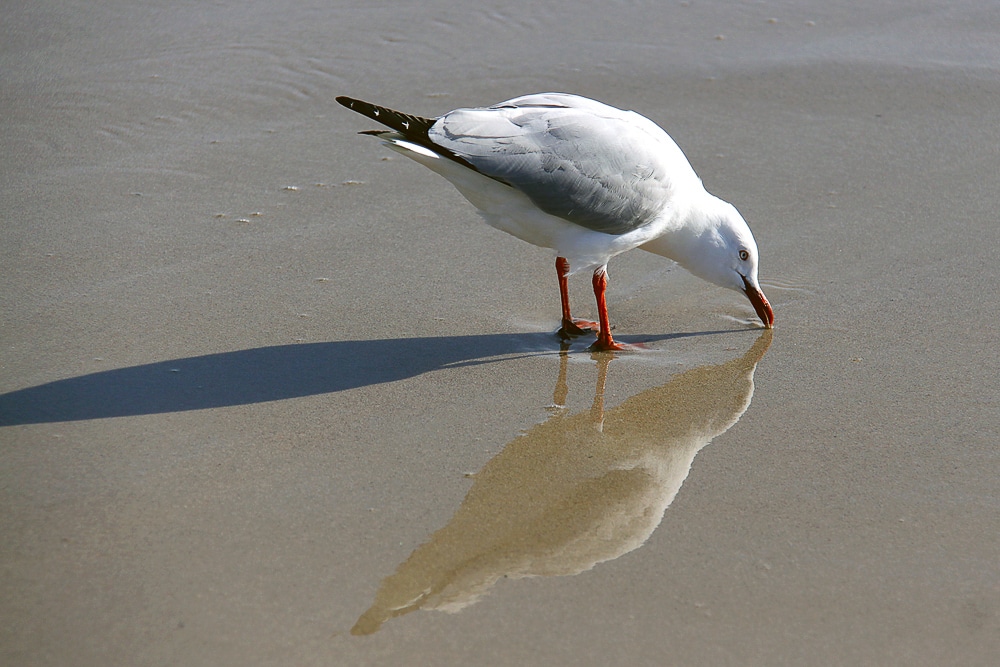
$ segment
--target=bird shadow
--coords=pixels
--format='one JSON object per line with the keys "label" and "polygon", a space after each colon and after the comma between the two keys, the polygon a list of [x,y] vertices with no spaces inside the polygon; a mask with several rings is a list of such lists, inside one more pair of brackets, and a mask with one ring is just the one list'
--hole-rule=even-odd
{"label": "bird shadow", "polygon": [[[510,355],[533,356],[566,352],[567,346],[551,333],[499,334],[321,342],[269,346],[168,360],[72,377],[0,394],[0,426],[48,423],[157,414],[254,404],[335,392],[402,380],[440,369],[495,362]],[[622,337],[625,342],[644,344],[674,339],[731,332],[725,330]]]}

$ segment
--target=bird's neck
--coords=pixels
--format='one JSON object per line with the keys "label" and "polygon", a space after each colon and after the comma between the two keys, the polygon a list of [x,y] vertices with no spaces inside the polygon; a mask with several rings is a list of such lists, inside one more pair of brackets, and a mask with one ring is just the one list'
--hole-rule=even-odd
{"label": "bird's neck", "polygon": [[711,234],[716,227],[718,216],[716,212],[719,206],[724,206],[725,202],[708,193],[704,192],[682,210],[674,210],[674,217],[660,236],[640,246],[643,250],[669,258],[693,273],[699,274],[699,263],[707,234]]}

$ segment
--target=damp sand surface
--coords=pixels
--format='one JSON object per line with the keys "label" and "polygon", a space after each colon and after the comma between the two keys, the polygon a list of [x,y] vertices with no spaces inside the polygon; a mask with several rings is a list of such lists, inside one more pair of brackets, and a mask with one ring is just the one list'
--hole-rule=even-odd
{"label": "damp sand surface", "polygon": [[[411,7],[256,2],[240,5],[43,1],[4,11],[0,61],[0,663],[12,665],[551,665],[996,664],[1000,655],[1000,490],[998,355],[1000,17],[988,3],[720,3],[504,3],[425,2]],[[554,335],[558,303],[552,255],[487,227],[446,181],[355,133],[373,125],[333,102],[342,93],[426,116],[546,90],[576,92],[643,113],[671,132],[711,191],[734,203],[749,221],[761,248],[763,284],[777,316],[772,334],[755,327],[749,303],[689,276],[661,258],[636,251],[611,262],[609,302],[616,337],[648,347],[640,354],[595,358],[580,340],[564,355]],[[588,279],[571,285],[576,316],[595,316]]]}

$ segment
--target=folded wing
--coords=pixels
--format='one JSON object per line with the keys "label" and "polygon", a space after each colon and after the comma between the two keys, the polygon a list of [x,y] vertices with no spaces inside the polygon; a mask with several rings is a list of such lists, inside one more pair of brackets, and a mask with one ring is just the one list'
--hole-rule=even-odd
{"label": "folded wing", "polygon": [[516,98],[488,108],[454,110],[438,119],[427,131],[430,141],[471,164],[477,171],[521,190],[543,211],[596,231],[621,235],[651,222],[671,201],[673,194],[685,185],[677,182],[679,173],[698,181],[679,148],[662,129],[640,115],[572,95],[544,94]]}

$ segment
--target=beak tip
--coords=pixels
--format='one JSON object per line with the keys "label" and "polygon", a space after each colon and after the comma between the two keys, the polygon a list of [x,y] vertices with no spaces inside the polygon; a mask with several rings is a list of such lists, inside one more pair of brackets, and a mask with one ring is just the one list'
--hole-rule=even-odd
{"label": "beak tip", "polygon": [[[762,310],[765,312],[760,313],[763,324],[766,329],[772,329],[774,325],[774,316],[773,311],[766,299],[763,299],[764,308]],[[761,295],[762,299],[763,295]]]}
{"label": "beak tip", "polygon": [[770,304],[760,289],[754,286],[744,277],[745,292],[761,321],[766,329],[772,329],[774,322],[774,315]]}

